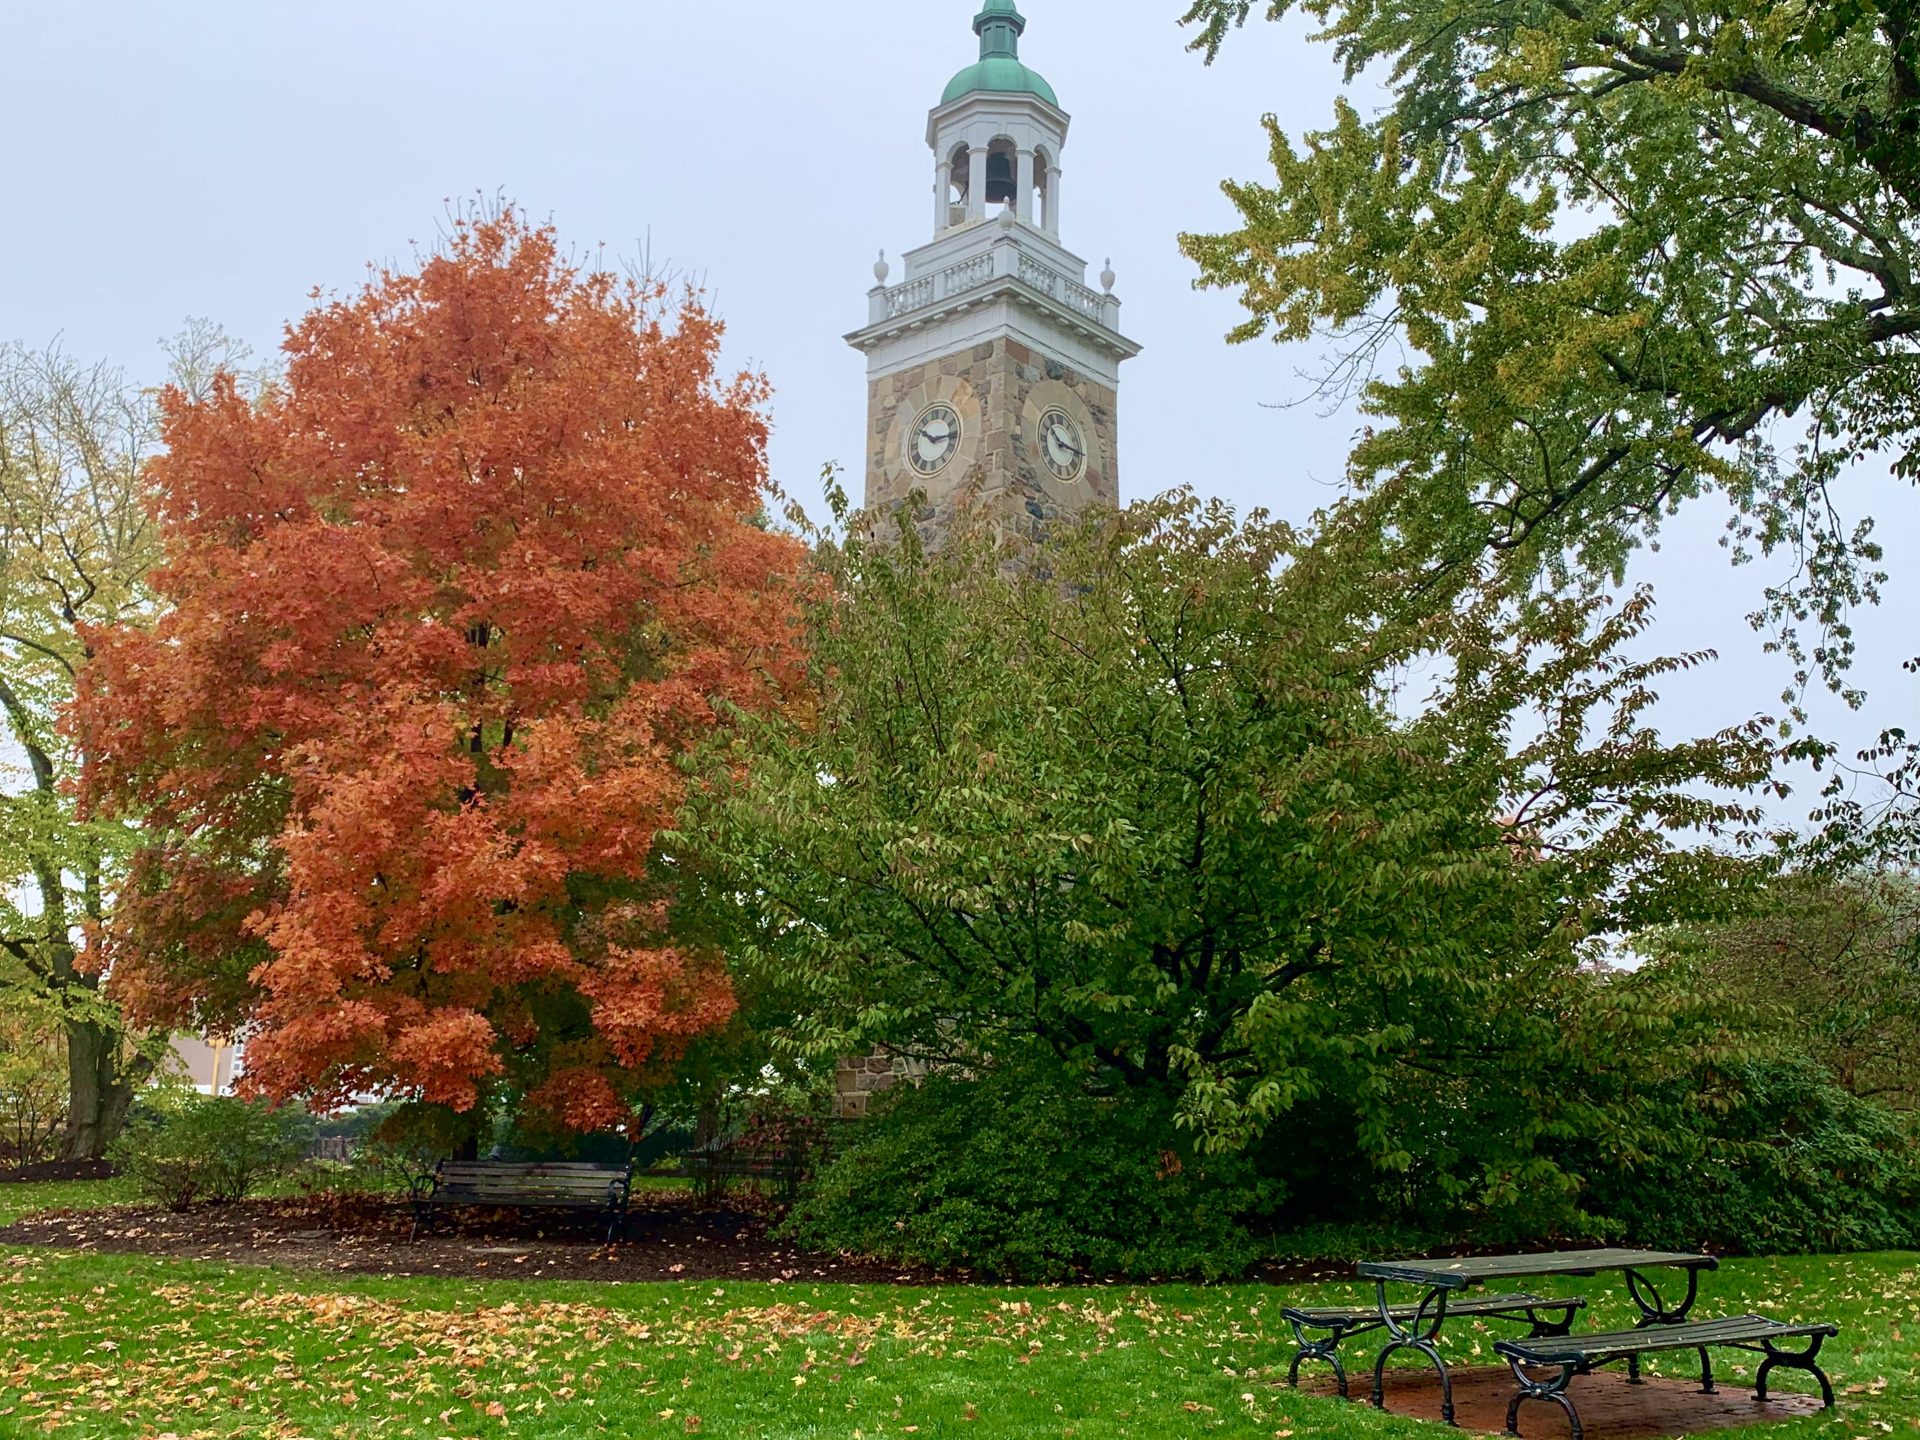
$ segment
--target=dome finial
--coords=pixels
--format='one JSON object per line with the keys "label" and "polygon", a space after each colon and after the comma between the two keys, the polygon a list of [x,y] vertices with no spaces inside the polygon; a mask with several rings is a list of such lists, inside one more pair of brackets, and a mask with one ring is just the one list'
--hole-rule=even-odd
{"label": "dome finial", "polygon": [[981,58],[985,60],[998,56],[1018,59],[1018,42],[1026,27],[1026,21],[1019,11],[1016,0],[984,0],[983,8],[974,21],[974,30],[981,40]]}
{"label": "dome finial", "polygon": [[981,59],[958,74],[948,86],[940,103],[944,106],[970,94],[984,92],[1034,95],[1058,109],[1058,98],[1045,80],[1019,60],[1019,40],[1027,25],[1015,0],[983,0],[983,7],[972,23],[980,39]]}

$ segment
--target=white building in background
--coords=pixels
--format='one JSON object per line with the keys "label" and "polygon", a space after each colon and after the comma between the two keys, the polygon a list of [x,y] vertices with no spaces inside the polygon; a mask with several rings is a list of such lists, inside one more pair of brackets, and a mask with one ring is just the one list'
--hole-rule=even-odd
{"label": "white building in background", "polygon": [[236,1042],[213,1040],[188,1036],[176,1036],[172,1042],[173,1052],[188,1081],[202,1095],[223,1095],[231,1093],[240,1070],[240,1047]]}

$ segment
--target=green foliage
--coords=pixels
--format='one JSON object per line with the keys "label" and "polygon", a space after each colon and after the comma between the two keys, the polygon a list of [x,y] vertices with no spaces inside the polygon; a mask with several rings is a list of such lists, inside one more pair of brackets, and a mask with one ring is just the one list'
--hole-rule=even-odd
{"label": "green foliage", "polygon": [[1899,871],[1859,871],[1833,880],[1812,872],[1787,876],[1764,892],[1753,912],[1717,926],[1685,926],[1648,937],[1640,943],[1675,985],[1711,990],[1750,1013],[1758,1031],[1779,1047],[1804,1051],[1845,1091],[1902,1111],[1920,1112],[1920,925],[1920,879]]}
{"label": "green foliage", "polygon": [[0,987],[0,1171],[10,1165],[24,1166],[52,1158],[67,1115],[68,1081],[64,1037],[58,1024],[49,1018],[46,1006],[18,993],[9,995]]}
{"label": "green foliage", "polygon": [[148,1110],[134,1116],[110,1149],[110,1156],[142,1196],[179,1212],[201,1202],[226,1203],[244,1198],[262,1183],[288,1175],[305,1158],[311,1142],[312,1121],[299,1109],[231,1098],[195,1096],[165,1110]]}
{"label": "green foliage", "polygon": [[355,1166],[378,1186],[404,1192],[415,1179],[431,1174],[440,1160],[460,1153],[475,1140],[475,1115],[457,1113],[445,1106],[405,1101],[366,1108],[371,1125],[357,1136]]}
{"label": "green foliage", "polygon": [[810,1247],[858,1252],[898,1263],[958,1269],[1019,1280],[1057,1279],[1072,1275],[1217,1278],[1241,1273],[1259,1256],[1259,1223],[1271,1214],[1282,1187],[1259,1178],[1244,1158],[1196,1156],[1178,1133],[1170,1107],[1134,1093],[1098,1098],[1051,1067],[988,1071],[977,1078],[943,1075],[891,1092],[880,1114],[861,1127],[853,1144],[818,1176],[788,1222],[787,1233]]}
{"label": "green foliage", "polygon": [[1587,1204],[1637,1241],[1658,1246],[1700,1247],[1739,1253],[1842,1252],[1920,1246],[1920,1136],[1909,1122],[1834,1085],[1821,1066],[1803,1057],[1784,1056],[1697,1075],[1663,1095],[1675,1121],[1658,1150],[1626,1165],[1616,1153],[1591,1155]]}
{"label": "green foliage", "polygon": [[[1273,179],[1227,185],[1240,228],[1183,240],[1206,285],[1239,290],[1250,315],[1234,339],[1335,337],[1328,386],[1359,393],[1376,422],[1353,454],[1351,469],[1400,543],[1439,568],[1470,562],[1490,547],[1521,572],[1609,580],[1676,505],[1715,490],[1735,506],[1734,554],[1786,549],[1802,562],[1760,609],[1803,665],[1839,686],[1852,653],[1847,608],[1878,595],[1880,550],[1869,521],[1851,522],[1833,484],[1856,462],[1878,459],[1909,480],[1920,476],[1920,290],[1920,22],[1907,0],[1722,0],[1679,8],[1660,0],[1272,0],[1271,19],[1302,11],[1320,20],[1347,73],[1391,76],[1393,104],[1371,119],[1343,100],[1330,127],[1296,144],[1269,118]],[[1252,0],[1195,0],[1185,15],[1210,53],[1257,8]]]}
{"label": "green foliage", "polygon": [[[1233,1153],[1330,1106],[1346,1116],[1345,1148],[1369,1176],[1410,1178],[1448,1207],[1533,1211],[1572,1189],[1544,1142],[1593,1122],[1573,1076],[1619,1064],[1619,1052],[1578,1050],[1563,1019],[1593,988],[1580,967],[1607,936],[1726,908],[1750,867],[1687,836],[1736,837],[1753,817],[1734,790],[1765,777],[1772,755],[1756,729],[1667,745],[1643,722],[1658,676],[1689,661],[1629,662],[1618,653],[1647,623],[1645,596],[1618,607],[1486,594],[1412,619],[1381,618],[1381,599],[1406,582],[1363,526],[1310,543],[1288,528],[1175,498],[1073,528],[1023,564],[971,533],[926,556],[912,539],[821,549],[831,582],[810,621],[817,685],[811,706],[743,722],[735,748],[716,754],[679,841],[707,920],[748,974],[784,999],[786,1047],[821,1061],[882,1047],[938,1065],[1045,1054],[1097,1094],[1166,1109],[1201,1153]],[[1413,666],[1437,678],[1425,701],[1400,693]]]}

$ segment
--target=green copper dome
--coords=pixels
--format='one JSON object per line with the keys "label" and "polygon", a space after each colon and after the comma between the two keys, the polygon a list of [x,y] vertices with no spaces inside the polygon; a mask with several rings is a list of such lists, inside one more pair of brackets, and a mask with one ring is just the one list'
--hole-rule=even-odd
{"label": "green copper dome", "polygon": [[958,73],[947,87],[940,103],[944,106],[970,94],[981,92],[1031,94],[1058,108],[1058,97],[1045,79],[1018,59],[1018,42],[1026,24],[1017,7],[1016,0],[986,0],[973,25],[981,40],[981,60]]}

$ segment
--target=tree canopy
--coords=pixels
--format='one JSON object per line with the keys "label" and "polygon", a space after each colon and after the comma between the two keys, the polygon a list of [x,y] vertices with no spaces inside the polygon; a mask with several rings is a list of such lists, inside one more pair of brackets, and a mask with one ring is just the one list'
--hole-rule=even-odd
{"label": "tree canopy", "polygon": [[738,962],[789,997],[788,1044],[823,1057],[881,1046],[932,1063],[975,1065],[1043,1058],[1101,1092],[1158,1096],[1205,1152],[1243,1148],[1286,1115],[1350,1114],[1365,1154],[1384,1170],[1428,1165],[1474,1188],[1524,1190],[1544,1134],[1578,1107],[1566,1077],[1592,1071],[1597,1032],[1570,1019],[1597,990],[1580,971],[1624,930],[1721,908],[1747,877],[1742,860],[1697,842],[1746,830],[1772,751],[1754,727],[1684,744],[1664,744],[1643,719],[1657,676],[1692,660],[1632,663],[1618,651],[1647,621],[1644,595],[1621,605],[1509,596],[1466,601],[1415,621],[1381,621],[1376,598],[1398,584],[1372,531],[1317,544],[1286,526],[1177,498],[1090,521],[1023,561],[976,534],[925,555],[910,534],[822,550],[833,585],[811,612],[812,703],[744,722],[692,804],[710,907]]}
{"label": "tree canopy", "polygon": [[[80,753],[63,724],[89,651],[86,628],[138,617],[150,602],[145,576],[160,552],[143,469],[159,441],[154,400],[109,366],[84,364],[64,352],[0,348],[0,723],[21,766],[0,787],[0,867],[10,883],[0,891],[0,945],[12,962],[0,970],[0,1003],[58,1033],[66,1075],[64,1152],[71,1158],[97,1158],[116,1131],[153,1056],[134,1052],[116,1007],[102,994],[102,974],[80,939],[83,926],[103,920],[125,851],[125,835],[113,824],[90,823],[76,814],[72,788],[80,768]],[[224,347],[223,336],[203,325],[183,336],[175,357],[189,366]]]}
{"label": "tree canopy", "polygon": [[284,382],[253,403],[223,374],[199,397],[172,391],[164,401],[165,453],[152,464],[165,561],[151,581],[164,608],[153,625],[97,629],[75,723],[88,757],[84,796],[96,812],[141,816],[141,843],[106,939],[115,990],[140,1017],[248,1030],[248,1078],[269,1094],[334,1102],[373,1090],[468,1110],[488,1085],[510,1086],[558,1123],[580,1130],[620,1122],[643,1070],[726,1019],[734,1004],[721,956],[673,927],[673,860],[654,844],[683,792],[674,757],[731,707],[751,711],[777,699],[795,676],[789,619],[798,546],[756,525],[765,478],[764,382],[716,373],[720,326],[699,304],[567,264],[552,234],[509,213],[464,224],[412,273],[381,272],[356,296],[321,304],[289,332]]}
{"label": "tree canopy", "polygon": [[1250,315],[1235,339],[1333,337],[1329,385],[1360,388],[1373,421],[1351,458],[1355,481],[1384,499],[1385,523],[1432,566],[1460,565],[1490,546],[1520,568],[1608,581],[1676,505],[1713,491],[1732,501],[1736,552],[1785,550],[1800,562],[1757,606],[1809,674],[1842,686],[1852,650],[1848,608],[1878,593],[1879,542],[1835,484],[1862,461],[1920,479],[1920,290],[1920,18],[1906,0],[1391,0],[1195,0],[1184,16],[1210,55],[1258,8],[1275,20],[1299,10],[1320,19],[1350,79],[1364,73],[1391,81],[1392,105],[1371,119],[1343,100],[1329,128],[1295,144],[1270,117],[1273,179],[1228,184],[1240,228],[1183,239],[1206,284],[1240,290]]}
{"label": "tree canopy", "polygon": [[1847,1092],[1899,1109],[1920,1111],[1920,1078],[1914,1074],[1914,1057],[1920,1054],[1920,880],[1899,871],[1862,871],[1834,880],[1814,873],[1783,877],[1752,912],[1720,925],[1684,926],[1647,937],[1645,948],[1686,983],[1732,996],[1763,1021],[1762,1032],[1819,1062]]}

